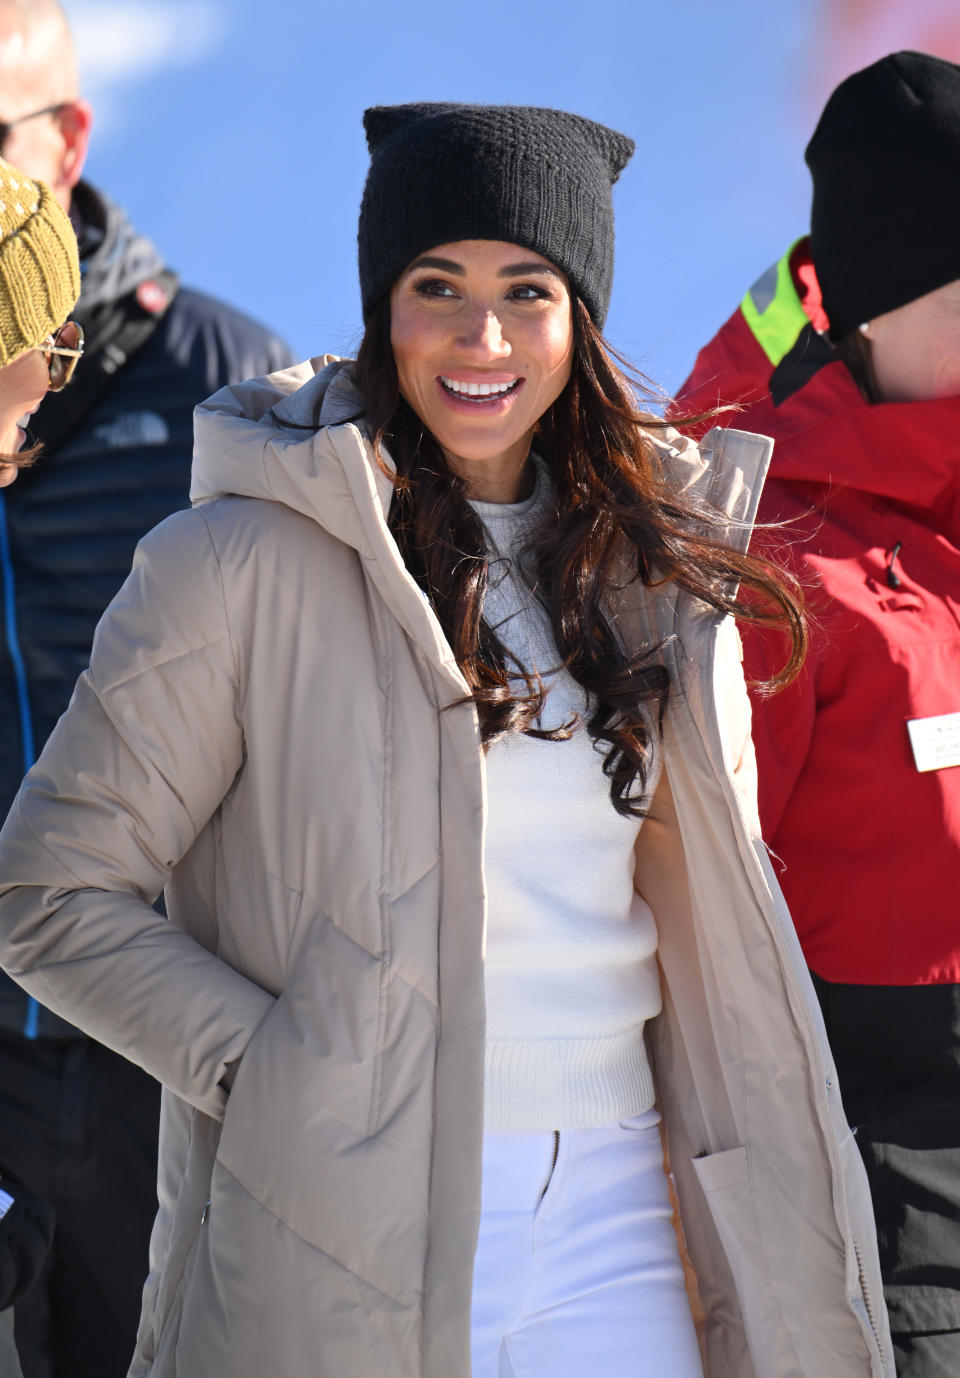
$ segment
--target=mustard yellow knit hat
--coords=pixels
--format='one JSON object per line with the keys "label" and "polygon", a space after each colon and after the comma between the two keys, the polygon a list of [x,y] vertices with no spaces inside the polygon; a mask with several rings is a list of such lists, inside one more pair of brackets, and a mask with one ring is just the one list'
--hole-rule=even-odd
{"label": "mustard yellow knit hat", "polygon": [[46,184],[30,180],[0,157],[0,366],[5,365],[26,350],[37,347],[70,316],[80,292],[80,271],[76,238],[68,217]]}

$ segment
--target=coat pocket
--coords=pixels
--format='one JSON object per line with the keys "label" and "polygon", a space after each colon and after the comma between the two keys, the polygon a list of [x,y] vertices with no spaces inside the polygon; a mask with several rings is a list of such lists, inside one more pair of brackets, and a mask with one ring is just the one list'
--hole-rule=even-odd
{"label": "coat pocket", "polygon": [[770,1319],[773,1300],[769,1293],[769,1283],[760,1265],[762,1254],[755,1204],[750,1186],[748,1157],[745,1147],[737,1147],[719,1153],[694,1157],[693,1166],[731,1271],[752,1359],[757,1373],[771,1372],[770,1338],[772,1333]]}
{"label": "coat pocket", "polygon": [[759,1242],[754,1206],[749,1188],[747,1155],[745,1147],[737,1147],[726,1151],[694,1158],[693,1165],[733,1276],[738,1297],[748,1323],[747,1311],[755,1294],[755,1260],[758,1256]]}

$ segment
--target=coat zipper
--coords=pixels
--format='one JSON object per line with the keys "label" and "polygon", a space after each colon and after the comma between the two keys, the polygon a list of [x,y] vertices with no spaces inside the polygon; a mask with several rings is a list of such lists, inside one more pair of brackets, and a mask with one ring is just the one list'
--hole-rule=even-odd
{"label": "coat zipper", "polygon": [[[8,649],[13,668],[17,692],[22,746],[23,774],[27,773],[35,762],[35,743],[26,672],[19,641],[16,615],[15,582],[8,527],[6,500],[0,491],[0,564],[3,573],[4,623]],[[28,997],[27,1008],[23,1029],[24,1036],[31,1040],[38,1038],[39,1004],[33,997]]]}
{"label": "coat zipper", "polygon": [[852,1236],[860,1283],[864,1304],[872,1330],[879,1343],[879,1331],[877,1317],[867,1278],[859,1243],[854,1235]]}

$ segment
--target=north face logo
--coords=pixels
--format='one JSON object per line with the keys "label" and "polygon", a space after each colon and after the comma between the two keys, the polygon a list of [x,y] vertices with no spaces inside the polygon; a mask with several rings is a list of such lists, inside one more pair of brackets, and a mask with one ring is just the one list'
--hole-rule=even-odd
{"label": "north face logo", "polygon": [[92,434],[94,439],[107,448],[130,448],[166,444],[169,439],[169,428],[164,418],[155,412],[143,411],[123,414],[94,428]]}

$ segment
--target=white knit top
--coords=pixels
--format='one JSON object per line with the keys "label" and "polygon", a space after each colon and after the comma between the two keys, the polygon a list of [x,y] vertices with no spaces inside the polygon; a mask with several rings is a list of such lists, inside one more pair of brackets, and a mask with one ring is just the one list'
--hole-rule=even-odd
{"label": "white knit top", "polygon": [[[485,976],[487,1023],[486,1060],[486,1128],[532,1131],[606,1126],[650,1108],[655,1095],[643,1037],[645,1021],[661,1009],[655,917],[633,888],[634,848],[640,821],[619,815],[613,808],[601,756],[582,724],[570,740],[555,743],[515,734],[493,744],[486,756],[488,811],[485,858],[488,916]],[[534,495],[518,504],[471,503],[484,525],[491,562],[484,614],[505,647],[528,670],[538,670],[549,690],[542,722],[549,729],[589,710],[586,693],[566,670],[557,671],[557,654],[548,617],[520,572],[516,558],[549,499],[549,480],[540,468]],[[648,788],[654,787],[660,764],[658,758]]]}

